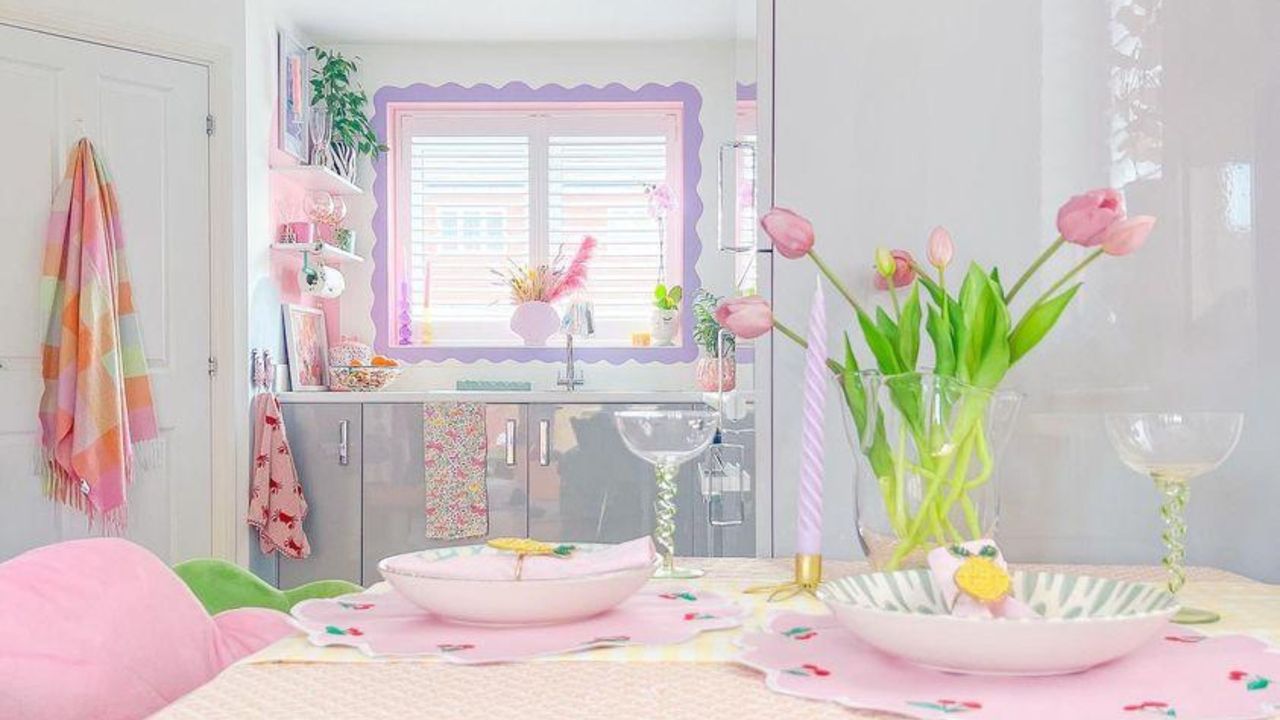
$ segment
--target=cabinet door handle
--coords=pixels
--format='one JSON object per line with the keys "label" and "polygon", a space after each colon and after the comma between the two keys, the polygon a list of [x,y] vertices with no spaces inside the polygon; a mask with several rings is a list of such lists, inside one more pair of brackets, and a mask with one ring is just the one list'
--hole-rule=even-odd
{"label": "cabinet door handle", "polygon": [[755,149],[755,143],[748,141],[735,141],[724,141],[719,148],[717,163],[717,182],[716,199],[717,203],[716,224],[716,232],[717,248],[720,252],[743,253],[754,252],[758,249],[754,246],[737,246],[725,232],[730,229],[729,218],[725,211],[725,207],[728,197],[727,191],[726,164],[727,156],[731,156],[740,151],[751,153],[754,157]]}
{"label": "cabinet door handle", "polygon": [[339,423],[338,463],[343,466],[349,465],[349,420],[341,420]]}
{"label": "cabinet door handle", "polygon": [[516,465],[516,460],[515,437],[517,430],[517,419],[506,419],[505,447],[505,466],[512,467]]}
{"label": "cabinet door handle", "polygon": [[539,464],[544,467],[550,465],[550,443],[549,420],[543,419],[539,421]]}

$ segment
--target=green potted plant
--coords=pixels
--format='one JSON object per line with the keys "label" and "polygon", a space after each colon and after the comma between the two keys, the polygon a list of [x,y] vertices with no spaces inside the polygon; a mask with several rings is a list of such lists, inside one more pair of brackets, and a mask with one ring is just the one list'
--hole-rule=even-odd
{"label": "green potted plant", "polygon": [[353,78],[359,68],[355,61],[344,57],[340,52],[312,46],[310,50],[316,59],[318,65],[312,69],[311,88],[311,103],[314,108],[322,108],[328,122],[328,165],[343,178],[354,181],[359,158],[363,156],[374,158],[389,148],[380,142],[366,113],[368,98],[362,87]]}
{"label": "green potted plant", "polygon": [[716,317],[716,310],[722,298],[702,288],[695,295],[692,306],[694,321],[693,337],[699,348],[699,357],[695,368],[698,387],[706,392],[731,391],[736,387],[736,336],[726,329],[722,335],[722,326]]}
{"label": "green potted plant", "polygon": [[671,346],[678,331],[681,303],[683,296],[682,286],[676,285],[669,288],[664,283],[658,283],[655,288],[654,295],[654,310],[651,317],[651,334],[653,344],[657,346]]}

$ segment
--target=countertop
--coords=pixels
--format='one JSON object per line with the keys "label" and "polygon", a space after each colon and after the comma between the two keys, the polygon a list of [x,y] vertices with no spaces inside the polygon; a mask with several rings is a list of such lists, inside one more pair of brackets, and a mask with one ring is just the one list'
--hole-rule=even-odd
{"label": "countertop", "polygon": [[716,393],[705,394],[697,391],[592,390],[580,390],[570,391],[560,390],[504,391],[466,391],[444,390],[357,392],[285,392],[278,395],[281,403],[414,403],[437,402],[473,402],[527,404],[689,404],[705,403],[714,406],[716,402]]}

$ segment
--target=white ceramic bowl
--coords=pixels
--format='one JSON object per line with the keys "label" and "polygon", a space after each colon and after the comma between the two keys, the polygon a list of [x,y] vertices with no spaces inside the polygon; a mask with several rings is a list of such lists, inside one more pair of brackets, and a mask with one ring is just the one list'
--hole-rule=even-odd
{"label": "white ceramic bowl", "polygon": [[[395,571],[389,567],[398,557],[415,556],[429,560],[438,560],[469,553],[492,552],[482,544],[416,552],[384,559],[377,566],[384,578],[407,599],[426,610],[458,622],[488,625],[538,625],[573,621],[593,616],[610,609],[640,590],[653,574],[658,560],[653,566],[559,579],[485,580],[446,579]],[[574,543],[578,552],[593,552],[610,546],[594,544]]]}
{"label": "white ceramic bowl", "polygon": [[1174,596],[1154,585],[1058,573],[1013,572],[1013,593],[1043,616],[1038,619],[987,619],[950,616],[926,569],[847,576],[822,584],[817,593],[843,625],[868,644],[880,650],[929,668],[967,674],[1030,676],[1064,674],[1082,671],[1132,652],[1161,632],[1179,608]]}

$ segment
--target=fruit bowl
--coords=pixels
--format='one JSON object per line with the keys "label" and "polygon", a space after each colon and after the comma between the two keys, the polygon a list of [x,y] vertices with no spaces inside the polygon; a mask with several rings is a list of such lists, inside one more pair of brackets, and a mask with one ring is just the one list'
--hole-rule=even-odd
{"label": "fruit bowl", "polygon": [[882,651],[932,669],[965,674],[1029,676],[1076,673],[1130,653],[1161,633],[1179,607],[1175,598],[1161,587],[1142,583],[1059,573],[1014,571],[1012,595],[1030,606],[1040,617],[1025,619],[963,617],[951,615],[928,570],[919,569],[846,576],[824,583],[816,592],[841,624],[866,643]]}
{"label": "fruit bowl", "polygon": [[384,389],[401,374],[402,368],[398,366],[385,366],[370,365],[366,366],[346,366],[330,368],[330,390],[339,391],[364,392],[372,392]]}

